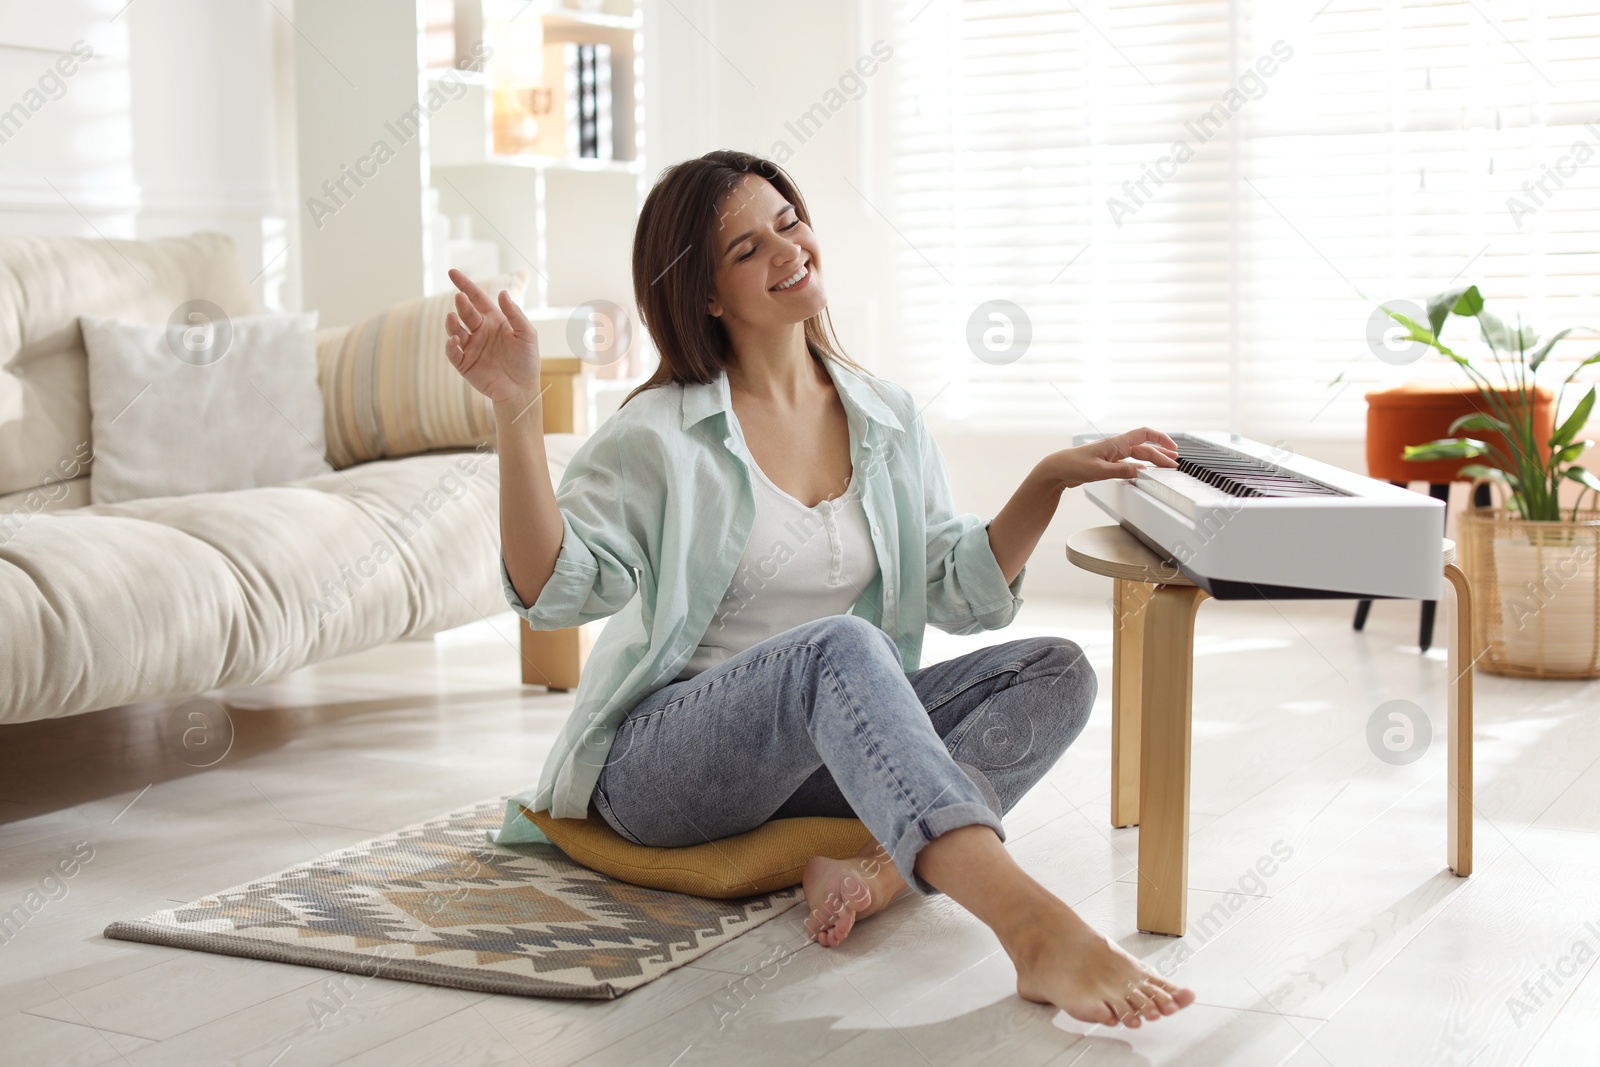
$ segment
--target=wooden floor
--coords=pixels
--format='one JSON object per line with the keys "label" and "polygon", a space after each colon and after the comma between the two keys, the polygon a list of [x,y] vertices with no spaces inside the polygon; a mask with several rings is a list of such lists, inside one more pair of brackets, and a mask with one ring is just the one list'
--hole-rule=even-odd
{"label": "wooden floor", "polygon": [[[222,693],[237,731],[231,750],[210,768],[194,769],[166,754],[161,731],[177,701],[0,729],[0,909],[23,903],[80,841],[94,852],[0,947],[0,1063],[11,1064],[595,1064],[1049,1064],[1566,1065],[1600,1062],[1600,685],[1478,677],[1477,874],[1458,880],[1445,869],[1444,745],[1403,767],[1378,760],[1366,742],[1367,719],[1385,700],[1413,700],[1443,729],[1443,650],[1418,656],[1415,604],[1378,603],[1365,635],[1349,631],[1350,604],[1260,605],[1208,603],[1200,612],[1196,656],[1190,934],[1181,940],[1137,934],[1134,924],[1137,830],[1109,828],[1109,607],[1030,597],[1013,627],[972,638],[929,632],[927,662],[990,643],[1051,632],[1073,637],[1090,652],[1102,680],[1099,707],[1081,739],[1007,819],[1009,849],[1027,870],[1135,954],[1198,991],[1197,1006],[1138,1032],[1093,1029],[1015,995],[1015,975],[992,933],[947,898],[902,898],[832,951],[804,942],[795,911],[616,1001],[592,1003],[471,994],[386,979],[366,980],[320,1028],[310,1010],[332,972],[102,939],[104,925],[215,891],[483,798],[532,785],[572,698],[515,685],[514,615],[306,669],[278,683]],[[800,950],[780,966],[760,967],[783,942]]]}

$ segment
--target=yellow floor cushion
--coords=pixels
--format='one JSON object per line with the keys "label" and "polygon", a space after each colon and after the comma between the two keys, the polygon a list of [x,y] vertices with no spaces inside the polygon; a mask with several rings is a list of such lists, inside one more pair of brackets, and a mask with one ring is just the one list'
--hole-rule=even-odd
{"label": "yellow floor cushion", "polygon": [[872,837],[859,818],[805,817],[774,819],[748,832],[696,845],[680,847],[650,847],[633,844],[615,832],[591,804],[587,820],[552,817],[549,811],[534,812],[520,805],[523,816],[529,819],[570,859],[593,870],[630,884],[712,898],[738,898],[800,885],[807,860],[818,855],[841,859],[854,856]]}

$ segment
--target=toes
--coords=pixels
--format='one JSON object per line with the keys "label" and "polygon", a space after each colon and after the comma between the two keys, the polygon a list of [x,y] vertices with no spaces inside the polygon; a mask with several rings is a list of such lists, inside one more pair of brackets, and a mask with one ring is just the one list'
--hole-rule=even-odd
{"label": "toes", "polygon": [[[1179,1006],[1169,992],[1153,981],[1148,981],[1142,988],[1142,992],[1152,1000],[1154,1006],[1160,1015],[1169,1015],[1179,1010]],[[1146,1015],[1150,1018],[1155,1019],[1156,1015]]]}
{"label": "toes", "polygon": [[1196,998],[1194,992],[1187,988],[1153,975],[1147,978],[1147,983],[1152,985],[1168,994],[1176,1007],[1180,1009],[1188,1006],[1194,1002]]}
{"label": "toes", "polygon": [[1140,1025],[1141,1019],[1154,1020],[1160,1018],[1160,1012],[1155,1003],[1140,986],[1130,986],[1126,1001],[1126,1011],[1123,1017],[1125,1025],[1135,1029]]}
{"label": "toes", "polygon": [[1168,991],[1179,1008],[1184,1008],[1195,1002],[1196,994],[1189,988],[1176,985],[1172,983],[1163,982],[1161,987]]}

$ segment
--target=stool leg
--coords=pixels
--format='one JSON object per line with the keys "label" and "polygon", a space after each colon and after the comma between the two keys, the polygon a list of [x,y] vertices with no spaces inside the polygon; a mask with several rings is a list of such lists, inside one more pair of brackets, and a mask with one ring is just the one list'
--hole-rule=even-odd
{"label": "stool leg", "polygon": [[1112,748],[1111,823],[1115,828],[1139,824],[1140,747],[1144,617],[1154,587],[1146,583],[1117,579],[1114,583],[1112,706]]}
{"label": "stool leg", "polygon": [[1444,574],[1455,595],[1455,626],[1448,644],[1447,734],[1448,754],[1448,863],[1456,875],[1464,877],[1473,873],[1473,672],[1475,660],[1472,631],[1472,595],[1466,576],[1455,564],[1446,564]]}
{"label": "stool leg", "polygon": [[[1431,646],[1436,614],[1436,601],[1423,601],[1421,605],[1421,614],[1419,636],[1420,651],[1427,652]],[[1431,497],[1443,501],[1446,505],[1445,525],[1447,529],[1448,518],[1447,514],[1449,490],[1449,483],[1430,483],[1429,492]]]}
{"label": "stool leg", "polygon": [[1194,619],[1199,605],[1208,595],[1196,586],[1157,586],[1145,612],[1141,742],[1139,874],[1137,890],[1137,927],[1142,931],[1180,936],[1185,933],[1188,847]]}

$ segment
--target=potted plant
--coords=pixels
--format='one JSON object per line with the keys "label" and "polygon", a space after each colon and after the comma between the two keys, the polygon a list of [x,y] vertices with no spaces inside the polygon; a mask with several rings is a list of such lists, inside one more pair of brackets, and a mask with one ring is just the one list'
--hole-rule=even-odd
{"label": "potted plant", "polygon": [[[1596,388],[1591,386],[1564,421],[1559,418],[1565,391],[1585,368],[1600,362],[1600,351],[1583,360],[1560,383],[1556,396],[1554,432],[1545,440],[1535,419],[1537,378],[1553,347],[1576,329],[1566,328],[1542,339],[1518,319],[1514,327],[1487,311],[1476,285],[1439,294],[1428,302],[1426,324],[1386,307],[1388,315],[1407,329],[1410,339],[1432,347],[1460,366],[1477,388],[1484,410],[1456,419],[1447,432],[1482,431],[1495,438],[1451,437],[1405,448],[1407,460],[1481,459],[1460,469],[1463,475],[1499,485],[1505,501],[1501,508],[1473,510],[1459,520],[1463,570],[1468,574],[1477,606],[1474,639],[1482,667],[1496,673],[1554,677],[1600,677],[1600,510],[1581,507],[1590,492],[1600,494],[1600,478],[1580,464],[1594,440],[1577,440],[1596,404]],[[1450,316],[1474,319],[1500,380],[1493,382],[1484,367],[1442,343],[1439,335]],[[1579,485],[1572,507],[1564,513],[1559,496],[1564,482]]]}

